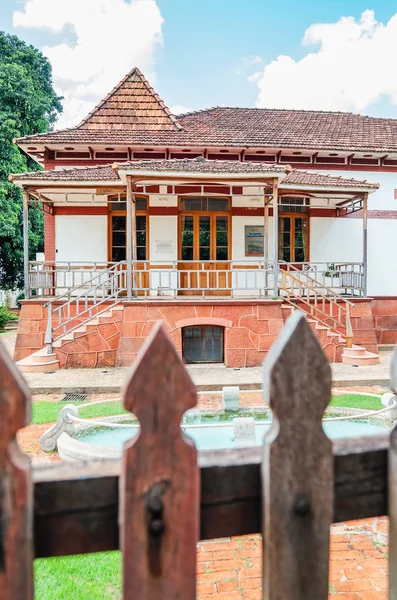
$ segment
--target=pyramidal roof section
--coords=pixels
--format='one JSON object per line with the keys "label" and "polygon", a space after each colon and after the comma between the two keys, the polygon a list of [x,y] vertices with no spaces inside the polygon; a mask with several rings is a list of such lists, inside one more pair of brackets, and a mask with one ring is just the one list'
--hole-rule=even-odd
{"label": "pyramidal roof section", "polygon": [[80,129],[113,130],[158,131],[181,131],[183,128],[146,79],[138,68],[134,68],[118,84],[87,116],[76,128]]}

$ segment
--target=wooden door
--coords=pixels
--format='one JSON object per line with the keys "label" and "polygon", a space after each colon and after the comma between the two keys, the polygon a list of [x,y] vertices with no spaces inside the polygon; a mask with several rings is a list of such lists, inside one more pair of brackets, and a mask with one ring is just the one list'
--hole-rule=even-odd
{"label": "wooden door", "polygon": [[[147,198],[143,197],[137,197],[136,202],[136,233],[137,261],[135,276],[135,283],[139,295],[144,295],[149,286],[149,278],[148,251],[149,232],[148,231],[149,221],[147,211]],[[125,197],[121,197],[120,201],[116,200],[109,204],[108,229],[108,259],[110,263],[118,262],[126,260],[127,233],[126,228],[126,202]],[[126,288],[126,275],[123,275],[121,285]]]}
{"label": "wooden door", "polygon": [[307,214],[284,214],[279,217],[279,231],[278,244],[279,260],[291,263],[301,263],[309,261],[309,218]]}
{"label": "wooden door", "polygon": [[[183,198],[181,207],[187,207],[191,210],[182,210],[179,215],[179,261],[178,265],[180,294],[185,295],[202,295],[204,291],[206,295],[230,295],[232,281],[229,269],[230,239],[230,229],[229,200],[222,198]],[[228,209],[222,211],[216,210],[217,207]]]}

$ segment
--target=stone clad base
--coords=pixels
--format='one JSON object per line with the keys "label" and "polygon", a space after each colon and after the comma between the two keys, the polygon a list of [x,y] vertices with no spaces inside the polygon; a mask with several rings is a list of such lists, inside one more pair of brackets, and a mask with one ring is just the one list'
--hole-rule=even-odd
{"label": "stone clad base", "polygon": [[[277,337],[290,313],[287,306],[280,300],[197,299],[196,298],[170,300],[146,300],[126,301],[111,311],[80,328],[55,344],[54,348],[61,367],[84,368],[123,367],[131,365],[155,324],[161,321],[179,353],[182,354],[182,329],[188,326],[211,325],[224,327],[224,360],[226,367],[239,368],[259,366]],[[377,343],[391,343],[397,340],[397,303],[397,299],[388,305],[386,300],[355,299],[351,314],[355,343],[363,346],[370,352],[378,352]],[[43,348],[47,317],[44,299],[23,301],[18,329],[14,360],[18,361]],[[328,359],[332,362],[340,362],[344,343],[343,338],[328,334],[327,328],[320,328],[311,321],[311,325]],[[375,329],[374,322],[380,327],[395,326],[395,330]],[[393,314],[384,315],[387,310]]]}
{"label": "stone clad base", "polygon": [[182,354],[182,328],[187,326],[208,325],[224,327],[224,360],[227,367],[250,367],[260,365],[284,324],[280,301],[265,300],[261,301],[214,300],[208,301],[180,300],[155,303],[151,302],[125,303],[116,366],[128,366],[134,361],[139,350],[156,322],[161,321],[179,353]]}

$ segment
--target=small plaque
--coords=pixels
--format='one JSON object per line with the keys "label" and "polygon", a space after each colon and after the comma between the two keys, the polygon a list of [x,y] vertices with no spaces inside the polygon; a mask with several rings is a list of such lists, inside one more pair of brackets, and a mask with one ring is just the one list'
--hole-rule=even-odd
{"label": "small plaque", "polygon": [[172,241],[170,240],[162,241],[164,240],[156,240],[156,254],[168,254],[172,253]]}

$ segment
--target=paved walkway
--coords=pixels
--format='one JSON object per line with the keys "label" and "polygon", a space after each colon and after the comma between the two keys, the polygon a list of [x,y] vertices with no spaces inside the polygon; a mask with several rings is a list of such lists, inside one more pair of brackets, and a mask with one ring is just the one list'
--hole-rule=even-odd
{"label": "paved walkway", "polygon": [[[64,369],[49,373],[26,373],[25,376],[31,389],[35,393],[118,393],[129,371],[125,368],[109,368],[107,369]],[[242,389],[259,389],[262,384],[262,367],[235,369],[226,368],[222,365],[213,366],[205,365],[188,366],[188,370],[198,389],[203,391],[220,390],[223,386],[232,385],[238,385]],[[339,363],[332,364],[333,382],[334,387],[342,387],[358,385],[388,385],[389,379],[391,352],[383,352],[380,364],[369,367],[355,367]]]}

